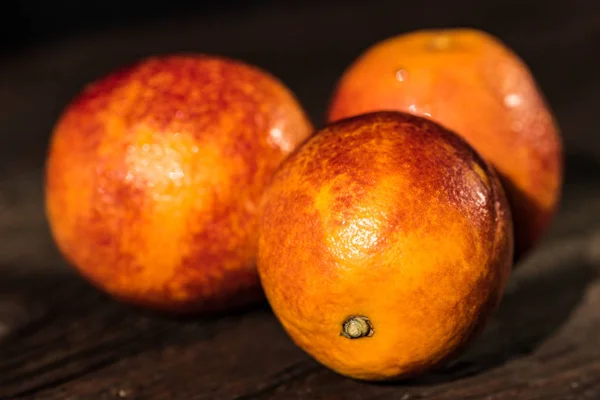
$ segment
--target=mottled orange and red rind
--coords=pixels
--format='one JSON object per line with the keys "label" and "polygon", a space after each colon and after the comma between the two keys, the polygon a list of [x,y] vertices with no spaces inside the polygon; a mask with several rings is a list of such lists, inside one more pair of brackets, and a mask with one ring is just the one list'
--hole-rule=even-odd
{"label": "mottled orange and red rind", "polygon": [[360,56],[344,73],[339,82],[330,104],[328,120],[333,121],[367,112],[382,110],[398,110],[433,119],[464,137],[499,173],[511,202],[515,224],[516,255],[521,256],[534,247],[548,227],[557,208],[562,184],[562,145],[557,124],[531,72],[520,58],[498,39],[482,31],[471,29],[441,29],[416,31],[388,39],[373,46]]}
{"label": "mottled orange and red rind", "polygon": [[[510,273],[513,253],[512,221],[506,197],[495,173],[461,138],[428,120],[402,113],[380,112],[343,120],[328,126],[318,132],[282,164],[265,195],[258,258],[259,273],[269,302],[286,330],[297,344],[323,364],[342,374],[361,379],[384,380],[414,375],[437,365],[460,350],[482,327],[499,302]],[[340,335],[343,322],[351,315],[368,316],[374,330],[374,336],[350,340]]]}
{"label": "mottled orange and red rind", "polygon": [[66,109],[54,130],[47,162],[46,201],[50,227],[60,250],[79,271],[99,288],[124,301],[154,309],[174,312],[217,311],[244,305],[262,298],[255,263],[258,234],[258,209],[263,189],[282,160],[311,133],[312,127],[293,95],[276,79],[260,69],[234,60],[211,56],[174,55],[146,59],[89,85]]}

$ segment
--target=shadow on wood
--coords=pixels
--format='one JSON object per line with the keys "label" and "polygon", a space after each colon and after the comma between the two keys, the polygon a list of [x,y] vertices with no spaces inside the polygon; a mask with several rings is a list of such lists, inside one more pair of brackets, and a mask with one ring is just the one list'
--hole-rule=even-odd
{"label": "shadow on wood", "polygon": [[234,315],[218,318],[169,318],[123,305],[108,298],[71,271],[51,268],[51,272],[41,272],[39,267],[26,268],[27,273],[20,273],[9,266],[0,266],[5,275],[0,283],[0,398],[5,399],[29,395],[33,393],[83,376],[90,372],[151,349],[159,351],[176,343],[179,346],[199,341],[210,340],[223,328],[232,324],[235,319]]}

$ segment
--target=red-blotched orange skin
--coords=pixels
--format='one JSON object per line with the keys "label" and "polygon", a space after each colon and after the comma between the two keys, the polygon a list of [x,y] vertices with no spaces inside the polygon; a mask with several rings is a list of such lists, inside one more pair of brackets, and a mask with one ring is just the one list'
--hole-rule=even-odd
{"label": "red-blotched orange skin", "polygon": [[[365,380],[387,380],[414,375],[440,364],[465,346],[483,326],[499,302],[511,271],[513,252],[512,220],[506,197],[495,173],[461,138],[429,120],[403,113],[379,112],[338,121],[319,131],[281,165],[265,195],[259,246],[258,267],[264,290],[275,313],[294,342],[323,364],[344,375]],[[374,330],[374,336],[351,339],[341,336],[342,323],[353,314],[369,317]]]}
{"label": "red-blotched orange skin", "polygon": [[48,219],[56,243],[69,262],[95,285],[122,301],[156,310],[180,313],[221,311],[249,304],[262,298],[255,262],[258,234],[258,210],[263,189],[282,160],[313,131],[311,125],[292,93],[274,77],[257,68],[235,60],[206,55],[168,55],[146,59],[91,84],[68,106],[55,127],[47,160],[45,193]]}
{"label": "red-blotched orange skin", "polygon": [[369,48],[345,71],[338,84],[329,107],[328,122],[360,114],[380,110],[398,110],[433,119],[462,136],[498,171],[510,201],[515,222],[515,252],[517,259],[533,248],[547,229],[556,211],[560,198],[563,170],[563,152],[559,129],[548,105],[527,66],[516,54],[496,38],[482,31],[471,29],[441,29],[416,31],[388,39]]}

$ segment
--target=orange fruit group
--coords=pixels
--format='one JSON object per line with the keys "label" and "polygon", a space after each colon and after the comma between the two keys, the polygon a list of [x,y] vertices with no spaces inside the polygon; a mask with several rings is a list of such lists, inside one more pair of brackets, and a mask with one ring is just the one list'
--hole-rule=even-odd
{"label": "orange fruit group", "polygon": [[461,349],[478,333],[499,302],[511,270],[513,251],[513,227],[507,199],[495,173],[463,139],[432,121],[404,113],[378,112],[342,120],[322,128],[283,163],[265,193],[258,256],[259,273],[265,292],[274,312],[295,343],[325,365],[342,374],[359,379],[384,380],[413,375],[436,366]]}
{"label": "orange fruit group", "polygon": [[48,218],[53,236],[59,248],[70,263],[96,286],[122,301],[159,310],[175,312],[216,311],[241,306],[263,298],[255,266],[258,235],[259,202],[264,188],[281,161],[313,132],[311,125],[292,93],[274,77],[258,68],[235,60],[205,55],[170,55],[149,58],[105,77],[88,86],[65,110],[53,132],[47,162],[45,193]]}
{"label": "orange fruit group", "polygon": [[499,173],[511,203],[515,224],[516,253],[519,257],[535,246],[551,222],[559,201],[562,182],[562,146],[557,125],[550,109],[528,68],[518,55],[490,34],[475,29],[444,29],[440,30],[422,30],[393,37],[376,44],[363,53],[344,73],[331,100],[327,121],[334,121],[359,114],[380,110],[399,110],[432,119],[464,137]]}

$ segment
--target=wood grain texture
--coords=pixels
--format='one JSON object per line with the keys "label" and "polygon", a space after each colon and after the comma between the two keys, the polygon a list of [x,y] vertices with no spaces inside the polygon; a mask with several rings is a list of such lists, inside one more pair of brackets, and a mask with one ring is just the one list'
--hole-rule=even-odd
{"label": "wood grain texture", "polygon": [[[593,2],[577,0],[567,7],[561,1],[426,1],[414,8],[383,1],[336,4],[266,2],[247,7],[241,12],[192,13],[118,28],[102,29],[31,43],[4,57],[0,63],[0,399],[459,399],[600,399],[600,144],[597,133],[597,112],[600,108],[600,56],[594,51],[600,44],[600,8]],[[96,291],[67,267],[50,240],[42,206],[42,174],[48,134],[61,109],[84,84],[115,67],[146,55],[175,51],[215,52],[244,59],[268,69],[294,89],[317,125],[321,123],[333,85],[344,67],[368,45],[384,37],[423,26],[473,25],[488,30],[502,38],[528,62],[556,113],[564,133],[567,152],[567,173],[561,212],[543,243],[514,274],[500,309],[480,339],[459,359],[441,370],[402,384],[369,384],[343,378],[317,364],[292,344],[266,306],[223,317],[176,319],[123,306]]]}

